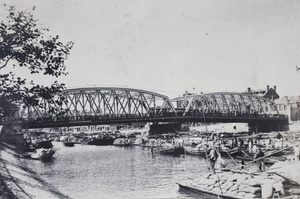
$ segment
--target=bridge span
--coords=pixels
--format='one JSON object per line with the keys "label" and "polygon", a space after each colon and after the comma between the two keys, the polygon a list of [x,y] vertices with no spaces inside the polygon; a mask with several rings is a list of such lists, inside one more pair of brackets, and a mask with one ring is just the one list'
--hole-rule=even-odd
{"label": "bridge span", "polygon": [[[206,123],[219,122],[233,122],[248,123],[252,130],[261,131],[270,131],[287,130],[288,126],[288,118],[284,115],[280,115],[274,102],[255,95],[241,93],[227,92],[212,93],[197,95],[186,95],[170,100],[168,96],[154,92],[137,89],[110,87],[93,87],[89,88],[67,89],[56,95],[48,99],[40,99],[40,106],[32,106],[26,107],[20,111],[20,121],[23,128],[36,128],[57,127],[72,126],[93,125],[150,122],[157,123],[166,122],[171,123],[202,122]],[[58,111],[60,114],[53,114]]]}

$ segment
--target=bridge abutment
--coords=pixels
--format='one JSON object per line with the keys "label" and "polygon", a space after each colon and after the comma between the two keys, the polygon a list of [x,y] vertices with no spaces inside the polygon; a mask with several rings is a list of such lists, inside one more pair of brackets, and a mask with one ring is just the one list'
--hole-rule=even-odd
{"label": "bridge abutment", "polygon": [[268,120],[266,121],[262,120],[262,121],[260,120],[248,122],[249,130],[249,132],[264,132],[281,131],[287,131],[289,130],[289,126],[288,119],[284,120]]}
{"label": "bridge abutment", "polygon": [[150,125],[150,129],[149,133],[152,135],[155,134],[172,133],[183,131],[187,131],[188,130],[188,126],[183,123],[152,123],[154,124]]}

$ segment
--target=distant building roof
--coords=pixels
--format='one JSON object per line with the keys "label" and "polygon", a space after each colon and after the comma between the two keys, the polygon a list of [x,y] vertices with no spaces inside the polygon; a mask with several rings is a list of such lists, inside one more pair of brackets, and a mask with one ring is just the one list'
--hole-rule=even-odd
{"label": "distant building roof", "polygon": [[252,90],[250,87],[246,90],[248,91],[243,92],[243,93],[255,95],[268,99],[272,100],[279,99],[280,96],[277,94],[276,90],[276,86],[273,87],[275,88],[270,88],[269,85],[265,88],[267,89],[262,89]]}

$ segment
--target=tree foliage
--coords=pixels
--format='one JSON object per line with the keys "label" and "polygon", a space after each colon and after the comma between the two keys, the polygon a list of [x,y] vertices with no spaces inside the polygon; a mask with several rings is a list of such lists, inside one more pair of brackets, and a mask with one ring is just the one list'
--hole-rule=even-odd
{"label": "tree foliage", "polygon": [[[8,13],[6,20],[0,22],[0,115],[9,115],[15,109],[17,104],[21,103],[28,106],[31,105],[37,105],[42,106],[39,102],[39,98],[49,99],[50,103],[53,98],[53,96],[65,88],[65,84],[61,84],[56,81],[50,86],[36,84],[33,81],[29,82],[23,77],[17,77],[15,73],[12,72],[14,68],[23,67],[28,69],[31,74],[37,74],[56,77],[67,75],[65,63],[72,47],[74,43],[69,41],[65,44],[59,41],[59,36],[47,36],[48,29],[39,27],[38,20],[34,19],[33,15],[29,12],[25,11],[17,11],[14,6],[7,9]],[[3,69],[8,69],[9,72],[5,73]]]}

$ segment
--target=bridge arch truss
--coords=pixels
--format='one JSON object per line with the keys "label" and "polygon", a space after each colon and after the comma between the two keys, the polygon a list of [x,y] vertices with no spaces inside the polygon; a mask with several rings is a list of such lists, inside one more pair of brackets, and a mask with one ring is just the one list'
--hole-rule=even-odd
{"label": "bridge arch truss", "polygon": [[217,114],[237,116],[240,115],[278,115],[279,112],[274,102],[259,96],[246,94],[242,93],[226,92],[221,92],[217,93],[210,93],[198,95],[188,95],[181,97],[176,98],[172,100],[176,105],[177,111],[179,115],[187,115],[191,113]]}
{"label": "bridge arch truss", "polygon": [[165,113],[172,113],[176,115],[176,110],[168,97],[157,93],[143,90],[126,88],[95,87],[91,88],[69,89],[65,90],[59,95],[54,96],[52,100],[40,99],[40,103],[44,105],[42,107],[34,106],[27,107],[27,110],[23,111],[23,118],[25,112],[27,118],[40,119],[48,119],[55,116],[51,114],[51,109],[61,110],[64,114],[62,114],[60,119],[64,118],[70,120],[85,120],[89,118],[99,119],[120,118],[137,118],[155,116],[161,115]]}

